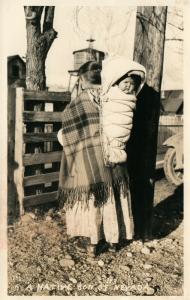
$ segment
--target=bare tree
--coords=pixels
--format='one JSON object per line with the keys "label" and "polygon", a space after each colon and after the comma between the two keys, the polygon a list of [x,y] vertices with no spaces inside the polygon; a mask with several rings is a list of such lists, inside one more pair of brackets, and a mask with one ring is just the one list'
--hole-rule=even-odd
{"label": "bare tree", "polygon": [[123,47],[124,39],[122,38],[124,34],[127,31],[129,23],[130,23],[132,14],[136,7],[129,7],[131,8],[121,10],[120,6],[113,9],[113,7],[91,7],[77,6],[74,11],[73,16],[73,26],[75,33],[82,39],[80,40],[85,40],[89,36],[93,36],[93,38],[97,38],[99,41],[102,40],[104,44],[105,52],[116,54],[123,52]]}
{"label": "bare tree", "polygon": [[[45,63],[48,52],[53,42],[57,35],[57,32],[53,29],[54,11],[54,6],[24,6],[26,23],[27,39],[27,43],[26,66],[26,85],[27,89],[32,90],[45,90],[46,86]],[[44,11],[44,19],[42,25],[42,14]]]}
{"label": "bare tree", "polygon": [[182,56],[183,52],[183,39],[184,41],[183,34],[184,30],[183,19],[183,14],[182,10],[178,7],[168,7],[168,12],[166,28],[166,38],[165,40],[167,43],[166,47],[172,51],[174,53],[181,54]]}

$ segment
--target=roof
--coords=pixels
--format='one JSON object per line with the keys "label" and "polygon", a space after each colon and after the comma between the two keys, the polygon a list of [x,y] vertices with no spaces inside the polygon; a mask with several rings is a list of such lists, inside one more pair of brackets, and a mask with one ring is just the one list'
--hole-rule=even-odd
{"label": "roof", "polygon": [[76,69],[74,70],[68,70],[69,73],[78,73],[78,70]]}
{"label": "roof", "polygon": [[167,90],[169,91],[164,91],[165,96],[164,99],[161,99],[161,103],[163,108],[165,112],[171,112],[176,113],[180,108],[183,104],[183,90]]}
{"label": "roof", "polygon": [[8,61],[9,62],[14,59],[18,59],[22,61],[23,63],[24,64],[25,64],[24,60],[18,55],[11,55],[13,56],[9,56],[7,57]]}
{"label": "roof", "polygon": [[102,51],[100,51],[96,49],[92,48],[89,48],[88,46],[88,48],[77,50],[72,53],[74,54],[78,52],[82,52],[85,51],[83,52],[91,50],[92,51],[98,52],[104,54],[106,54]]}

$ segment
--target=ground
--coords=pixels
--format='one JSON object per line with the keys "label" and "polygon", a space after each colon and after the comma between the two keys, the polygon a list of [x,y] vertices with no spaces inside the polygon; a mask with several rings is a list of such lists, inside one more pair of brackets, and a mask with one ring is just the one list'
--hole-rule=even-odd
{"label": "ground", "polygon": [[21,221],[16,222],[13,226],[9,226],[8,233],[8,241],[9,245],[8,258],[8,295],[76,295],[80,296],[85,295],[132,295],[179,296],[183,295],[183,198],[182,187],[176,187],[168,183],[160,172],[157,179],[155,189],[153,229],[153,239],[143,244],[140,240],[136,240],[127,245],[122,245],[116,254],[105,251],[99,255],[94,259],[87,256],[86,252],[82,252],[76,248],[76,239],[68,240],[66,235],[65,220],[65,216],[64,212],[53,208],[43,211],[39,208],[27,213]]}

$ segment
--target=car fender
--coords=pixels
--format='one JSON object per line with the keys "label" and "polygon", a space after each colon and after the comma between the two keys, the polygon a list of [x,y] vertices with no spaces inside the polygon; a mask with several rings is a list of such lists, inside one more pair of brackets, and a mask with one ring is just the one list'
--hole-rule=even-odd
{"label": "car fender", "polygon": [[179,133],[181,134],[176,134],[168,138],[163,144],[165,146],[174,148],[176,151],[176,165],[175,169],[183,169],[183,134]]}

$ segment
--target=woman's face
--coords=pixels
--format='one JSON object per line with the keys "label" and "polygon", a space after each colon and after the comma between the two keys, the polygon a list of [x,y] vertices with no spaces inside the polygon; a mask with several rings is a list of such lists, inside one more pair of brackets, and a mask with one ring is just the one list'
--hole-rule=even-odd
{"label": "woman's face", "polygon": [[134,94],[135,92],[135,84],[134,80],[130,77],[126,77],[126,78],[119,82],[118,86],[124,93],[129,94]]}

